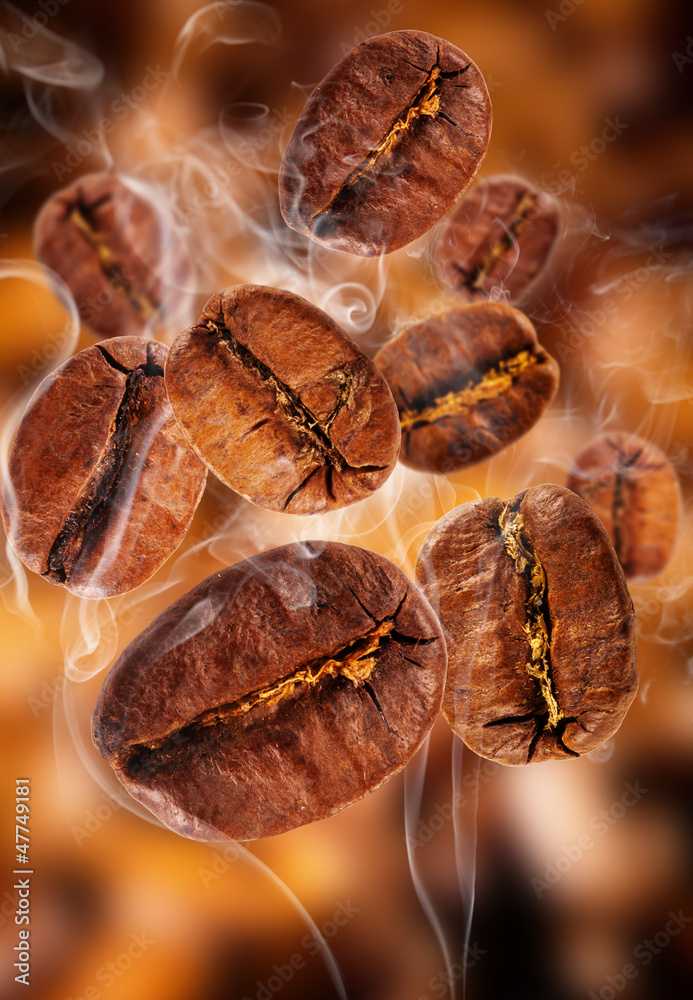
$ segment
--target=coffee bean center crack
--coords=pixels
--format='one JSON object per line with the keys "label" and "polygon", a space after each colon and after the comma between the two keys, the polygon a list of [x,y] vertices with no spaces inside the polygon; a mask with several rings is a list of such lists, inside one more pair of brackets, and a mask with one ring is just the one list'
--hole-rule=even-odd
{"label": "coffee bean center crack", "polygon": [[116,293],[125,299],[145,320],[149,320],[158,312],[160,305],[155,303],[144,294],[133,288],[120,263],[108,244],[106,235],[99,231],[94,212],[101,205],[110,199],[112,195],[108,194],[89,205],[83,198],[67,206],[67,217],[77,228],[96,254],[100,267]]}
{"label": "coffee bean center crack", "polygon": [[347,204],[350,194],[362,178],[370,173],[382,157],[393,152],[399,142],[407,133],[411,133],[417,123],[426,118],[439,118],[468,135],[457,123],[441,110],[441,96],[440,89],[441,81],[460,76],[469,68],[470,64],[458,70],[443,72],[439,64],[440,54],[438,49],[435,66],[426,71],[427,77],[409,103],[393,120],[381,141],[371,150],[363,161],[350,172],[328,204],[314,213],[313,219],[317,221],[324,216],[338,214]]}
{"label": "coffee bean center crack", "polygon": [[[302,400],[297,392],[277,377],[275,373],[248,348],[240,342],[222,321],[207,320],[206,327],[219,339],[219,343],[230,352],[240,365],[260,381],[273,389],[276,397],[277,409],[303,441],[307,461],[319,461],[318,468],[312,469],[303,481],[289,495],[284,505],[286,507],[314,474],[327,465],[328,475],[327,487],[331,493],[331,478],[332,468],[340,472],[357,469],[348,463],[330,437],[330,431],[337,417],[344,407],[353,408],[353,374],[348,370],[336,369],[325,376],[326,380],[334,385],[338,392],[338,400],[326,418],[319,419]],[[366,472],[379,471],[383,466],[361,466],[357,471]]]}
{"label": "coffee bean center crack", "polygon": [[454,268],[464,276],[464,286],[471,292],[482,292],[484,281],[489,277],[499,262],[512,248],[525,225],[538,196],[532,192],[524,191],[518,195],[516,205],[511,218],[504,233],[493,245],[486,256],[470,269],[466,269],[457,262],[453,263]]}
{"label": "coffee bean center crack", "polygon": [[477,381],[470,379],[466,386],[459,390],[453,390],[435,398],[432,405],[419,408],[410,407],[400,412],[400,423],[403,432],[408,432],[417,427],[466,413],[482,403],[495,399],[509,389],[520,374],[539,362],[537,355],[528,350],[523,350],[517,354],[503,360],[483,374]]}
{"label": "coffee bean center crack", "polygon": [[547,728],[551,730],[559,746],[570,756],[580,756],[563,743],[563,736],[567,724],[576,720],[571,717],[565,717],[559,705],[552,675],[551,650],[551,624],[548,601],[546,572],[533,547],[521,513],[519,501],[514,507],[507,503],[498,520],[501,539],[507,554],[513,560],[515,572],[527,581],[527,595],[525,601],[526,621],[523,629],[527,637],[530,654],[525,666],[529,676],[537,686],[537,695],[542,705],[525,715],[502,718],[486,724],[487,727],[533,720],[535,725],[535,732],[528,748],[527,763],[531,761],[540,737]]}
{"label": "coffee bean center crack", "polygon": [[249,716],[254,720],[261,708],[267,708],[316,688],[328,680],[349,682],[356,688],[363,688],[373,703],[388,731],[392,732],[371,682],[377,667],[379,655],[388,643],[419,645],[437,641],[436,637],[419,639],[401,634],[396,628],[396,619],[406,597],[406,593],[394,613],[381,621],[374,621],[374,626],[365,634],[354,639],[331,654],[308,662],[271,684],[254,690],[232,702],[211,709],[200,714],[188,724],[156,740],[131,745],[122,750],[116,765],[133,779],[153,772],[160,766],[165,766],[171,758],[182,752],[202,734],[235,718]]}
{"label": "coffee bean center crack", "polygon": [[95,345],[110,366],[120,372],[127,374],[122,396],[100,459],[86,482],[54,541],[47,557],[47,568],[41,575],[62,585],[69,579],[73,568],[83,551],[93,540],[101,522],[110,515],[113,494],[124,475],[131,444],[132,433],[139,420],[148,377],[163,377],[163,368],[154,361],[155,344],[150,341],[147,345],[147,361],[133,370],[128,369],[121,364],[100,344]]}

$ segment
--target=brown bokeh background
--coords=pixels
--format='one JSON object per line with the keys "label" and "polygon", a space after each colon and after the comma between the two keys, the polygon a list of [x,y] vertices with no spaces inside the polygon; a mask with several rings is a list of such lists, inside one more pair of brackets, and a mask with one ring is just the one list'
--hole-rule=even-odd
{"label": "brown bokeh background", "polygon": [[[690,108],[693,85],[693,27],[679,4],[651,0],[449,3],[444,0],[344,0],[203,6],[186,0],[94,4],[81,0],[0,6],[2,34],[0,141],[0,374],[3,396],[3,454],[28,395],[58,362],[95,340],[86,330],[63,333],[70,319],[32,263],[32,222],[48,195],[90,170],[112,169],[151,186],[188,239],[198,268],[191,318],[210,294],[237,281],[272,283],[297,291],[327,310],[370,352],[406,322],[449,303],[431,264],[439,229],[384,261],[359,261],[313,247],[286,231],[276,209],[276,176],[281,150],[309,90],[353,44],[383,29],[419,28],[447,38],[470,54],[486,76],[494,108],[494,134],[481,173],[516,172],[559,197],[565,225],[548,273],[522,305],[561,367],[562,389],[543,420],[518,444],[478,468],[445,478],[398,470],[381,493],[348,511],[309,520],[261,512],[212,481],[180,551],[140,591],[112,601],[82,602],[23,570],[9,554],[2,557],[0,738],[2,742],[0,997],[172,1000],[328,1000],[422,1000],[436,997],[513,998],[682,1000],[693,995],[691,844],[693,680],[692,487],[693,380],[690,265],[693,236]],[[398,778],[330,820],[243,848],[188,842],[160,827],[123,793],[89,743],[89,718],[105,670],[129,641],[168,603],[218,567],[294,538],[334,538],[379,550],[411,573],[423,537],[440,514],[477,496],[508,496],[536,482],[564,482],[572,457],[604,430],[632,430],[666,452],[680,477],[684,516],[674,557],[659,578],[631,586],[639,623],[640,691],[623,727],[603,748],[580,760],[510,770],[473,758],[439,721],[426,748]],[[31,987],[15,985],[13,789],[17,777],[31,778]],[[98,124],[109,113],[118,126],[103,139]],[[169,344],[178,330],[162,328],[155,334]],[[334,959],[314,942],[319,927]]]}

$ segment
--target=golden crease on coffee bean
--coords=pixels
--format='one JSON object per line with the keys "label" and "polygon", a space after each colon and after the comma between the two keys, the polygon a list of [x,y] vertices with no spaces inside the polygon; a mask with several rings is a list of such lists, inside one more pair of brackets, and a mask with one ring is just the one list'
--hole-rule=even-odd
{"label": "golden crease on coffee bean", "polygon": [[120,262],[112,250],[108,247],[105,234],[100,232],[91,225],[86,213],[86,206],[77,200],[70,208],[68,217],[80,231],[95,252],[103,273],[117,293],[123,297],[130,305],[140,313],[146,322],[158,312],[160,305],[148,298],[146,294],[137,292],[125,276]]}
{"label": "golden crease on coffee bean", "polygon": [[546,268],[559,232],[561,216],[558,202],[545,192],[537,189],[520,177],[503,174],[484,178],[462,198],[442,229],[436,252],[437,268],[442,281],[462,298],[471,303],[495,298],[511,304],[518,302],[539,278]]}
{"label": "golden crease on coffee bean", "polygon": [[517,574],[529,577],[529,587],[526,603],[527,621],[524,627],[530,646],[530,659],[526,664],[528,674],[539,683],[548,713],[548,725],[555,728],[564,716],[557,701],[552,682],[548,616],[549,610],[546,601],[547,580],[544,568],[531,547],[529,537],[523,536],[524,522],[519,510],[507,504],[500,515],[499,524],[506,551],[513,560]]}
{"label": "golden crease on coffee bean", "polygon": [[356,168],[347,178],[340,189],[331,200],[329,205],[315,213],[314,219],[327,214],[338,200],[344,197],[346,192],[355,185],[357,181],[373,167],[381,156],[391,152],[396,143],[418,118],[425,116],[435,117],[440,109],[440,95],[437,82],[440,75],[440,66],[435,66],[429,78],[416,95],[411,105],[398,116],[383,139],[362,164]]}
{"label": "golden crease on coffee bean", "polygon": [[401,462],[418,470],[447,473],[471,466],[492,456],[530,430],[539,419],[558,389],[559,370],[556,362],[539,343],[533,324],[524,313],[500,302],[483,302],[444,311],[413,324],[379,350],[374,360],[388,382],[398,408],[402,433]]}
{"label": "golden crease on coffee bean", "polygon": [[286,695],[291,695],[296,685],[307,684],[314,687],[326,677],[345,677],[357,686],[366,682],[377,665],[377,654],[381,646],[381,640],[389,635],[394,627],[394,619],[388,619],[381,623],[364,637],[353,640],[344,651],[336,654],[340,659],[332,658],[302,667],[276,684],[255,691],[232,705],[227,712],[214,714],[214,719],[201,724],[210,724],[226,715],[242,715],[261,704],[273,705]]}
{"label": "golden crease on coffee bean", "polygon": [[466,387],[457,391],[452,391],[441,397],[436,398],[433,406],[417,411],[404,410],[400,417],[400,424],[404,432],[421,423],[431,424],[446,418],[467,412],[476,405],[494,399],[511,388],[513,382],[519,374],[539,360],[536,355],[526,351],[521,351],[515,356],[501,361],[482,375],[479,381],[470,380]]}
{"label": "golden crease on coffee bean", "polygon": [[635,614],[622,570],[603,526],[584,501],[563,487],[545,483],[523,491],[508,501],[490,497],[460,506],[443,517],[428,534],[415,566],[418,582],[439,616],[448,648],[449,665],[442,712],[452,728],[476,754],[510,765],[576,757],[595,749],[618,729],[637,691]]}
{"label": "golden crease on coffee bean", "polygon": [[330,248],[365,257],[391,253],[423,235],[451,208],[473,179],[489,146],[492,113],[488,91],[478,67],[464,52],[446,40],[422,31],[402,30],[374,36],[355,48],[322,79],[307,101],[285,149],[278,178],[280,209],[288,226]]}
{"label": "golden crease on coffee bean", "polygon": [[517,205],[508,223],[506,232],[496,241],[487,254],[470,272],[465,271],[460,265],[453,265],[464,277],[464,286],[472,292],[481,290],[484,282],[492,273],[500,261],[513,247],[524,227],[531,211],[537,200],[537,195],[529,191],[521,191],[518,196]]}
{"label": "golden crease on coffee bean", "polygon": [[635,435],[621,432],[612,432],[598,436],[575,458],[566,485],[587,501],[605,525],[627,578],[641,580],[651,579],[665,568],[674,551],[679,526],[681,507],[680,488],[676,472],[664,453],[653,444]]}
{"label": "golden crease on coffee bean", "polygon": [[133,187],[112,173],[95,173],[82,176],[69,186],[54,193],[44,205],[35,222],[34,241],[36,258],[63,278],[74,297],[82,323],[96,335],[109,339],[126,335],[142,336],[150,326],[171,320],[191,301],[194,266],[185,241],[166,209],[139,187]]}
{"label": "golden crease on coffee bean", "polygon": [[225,836],[246,840],[275,834],[328,816],[363,797],[404,766],[424,740],[440,710],[447,659],[441,628],[426,599],[397,566],[382,556],[359,547],[330,542],[302,542],[264,552],[210,576],[165,610],[123,653],[106,677],[93,717],[93,741],[129,793],[180,834],[205,841]]}

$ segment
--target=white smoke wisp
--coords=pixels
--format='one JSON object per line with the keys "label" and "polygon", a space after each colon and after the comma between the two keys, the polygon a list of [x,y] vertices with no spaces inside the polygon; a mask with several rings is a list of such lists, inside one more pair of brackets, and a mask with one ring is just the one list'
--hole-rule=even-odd
{"label": "white smoke wisp", "polygon": [[198,56],[215,44],[235,45],[257,43],[269,46],[277,46],[281,36],[281,22],[275,10],[269,5],[251,0],[220,0],[202,7],[190,16],[179,33],[174,48],[172,70],[174,77],[178,75],[185,60],[193,56]]}
{"label": "white smoke wisp", "polygon": [[[30,376],[24,377],[25,385],[7,400],[0,413],[0,470],[2,474],[3,498],[8,517],[12,519],[16,503],[12,484],[8,475],[8,459],[15,431],[30,395],[34,392],[40,379],[71,356],[77,344],[79,333],[79,320],[76,305],[70,291],[60,277],[50,270],[31,260],[7,259],[0,262],[0,281],[17,280],[50,292],[63,307],[65,316],[62,328],[50,334],[42,348],[35,349],[34,369],[24,365]],[[0,583],[0,595],[7,609],[40,631],[41,625],[31,606],[26,569],[13,550],[8,539],[6,543],[6,561],[2,567]],[[31,309],[32,296],[28,295],[28,304]]]}

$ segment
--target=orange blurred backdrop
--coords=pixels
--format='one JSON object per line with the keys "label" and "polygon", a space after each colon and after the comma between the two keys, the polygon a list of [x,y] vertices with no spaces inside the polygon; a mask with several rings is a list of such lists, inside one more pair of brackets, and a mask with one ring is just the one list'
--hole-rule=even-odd
{"label": "orange blurred backdrop", "polygon": [[[422,0],[227,2],[39,0],[0,6],[0,276],[0,380],[3,396],[3,456],[26,401],[46,374],[73,352],[95,342],[57,299],[34,261],[31,226],[45,199],[86,172],[109,169],[150,186],[188,239],[197,267],[190,321],[213,292],[242,280],[291,288],[327,311],[370,353],[407,322],[453,302],[431,266],[440,228],[383,260],[359,260],[316,247],[285,229],[277,210],[276,177],[283,146],[312,86],[355,44],[381,31],[413,27],[447,38],[472,56],[486,78],[494,110],[493,139],[479,176],[512,171],[560,199],[564,229],[546,275],[521,305],[562,370],[559,394],[539,424],[515,445],[477,468],[445,478],[398,469],[380,493],[348,510],[308,519],[261,511],[211,479],[185,543],[150,582],[130,595],[107,601],[80,601],[23,569],[8,550],[0,564],[2,794],[0,996],[58,1000],[295,1000],[402,1000],[528,998],[555,1000],[683,1000],[693,995],[692,775],[693,667],[693,333],[691,326],[693,24],[674,0],[488,0],[483,4]],[[90,743],[89,721],[105,670],[154,616],[207,574],[253,553],[300,538],[329,538],[377,549],[412,575],[418,549],[432,524],[455,505],[484,496],[506,497],[541,481],[563,484],[572,459],[597,433],[632,430],[664,450],[679,475],[684,511],[676,551],[660,577],[630,588],[638,616],[640,691],[620,731],[600,749],[578,760],[508,768],[474,758],[439,719],[427,744],[402,775],[332,819],[249,845],[195,843],[175,836],[127,797]],[[19,924],[14,827],[15,781],[30,778],[30,924]],[[30,986],[15,982],[20,931],[30,929]],[[155,335],[168,344],[181,329],[162,327]]]}

